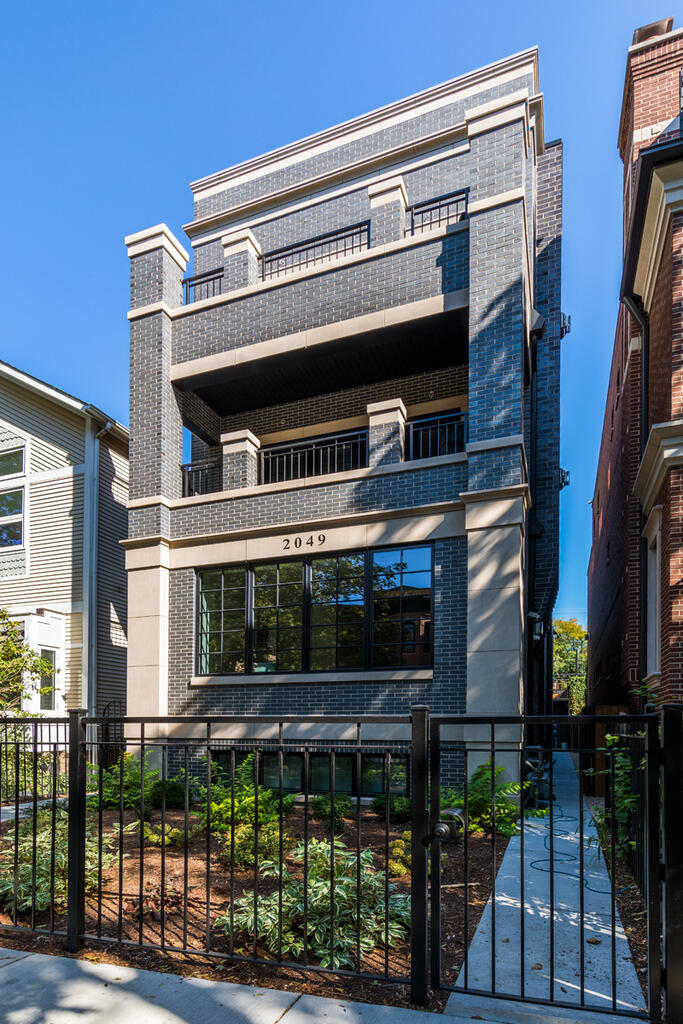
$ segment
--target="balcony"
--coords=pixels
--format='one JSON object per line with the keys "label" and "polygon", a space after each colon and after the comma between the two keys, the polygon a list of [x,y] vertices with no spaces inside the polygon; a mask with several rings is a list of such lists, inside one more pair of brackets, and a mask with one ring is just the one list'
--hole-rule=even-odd
{"label": "balcony", "polygon": [[407,422],[406,460],[416,460],[464,452],[467,439],[467,413],[459,411],[438,416],[417,418]]}
{"label": "balcony", "polygon": [[222,294],[223,278],[223,268],[219,267],[183,280],[184,292],[184,301],[186,305]]}
{"label": "balcony", "polygon": [[189,497],[214,493],[223,490],[222,475],[222,460],[218,457],[211,459],[198,460],[181,465],[182,483],[182,497]]}
{"label": "balcony", "polygon": [[260,260],[260,277],[265,281],[327,263],[347,255],[367,250],[370,244],[370,222],[366,221],[340,230],[323,234],[298,243],[264,253]]}
{"label": "balcony", "polygon": [[407,209],[409,223],[404,231],[406,235],[413,235],[466,220],[468,213],[468,190],[465,189],[413,205]]}
{"label": "balcony", "polygon": [[[258,453],[258,486],[313,478],[361,469],[368,466],[368,429],[362,429],[293,442],[267,446]],[[404,462],[464,453],[467,437],[467,413],[459,411],[436,416],[422,417],[409,420],[406,424]],[[182,496],[189,497],[212,494],[228,489],[223,479],[223,465],[220,456],[210,459],[197,460],[182,466]]]}
{"label": "balcony", "polygon": [[260,451],[259,483],[263,484],[276,483],[297,479],[302,479],[362,468],[367,465],[368,430],[353,431],[295,443],[269,446]]}

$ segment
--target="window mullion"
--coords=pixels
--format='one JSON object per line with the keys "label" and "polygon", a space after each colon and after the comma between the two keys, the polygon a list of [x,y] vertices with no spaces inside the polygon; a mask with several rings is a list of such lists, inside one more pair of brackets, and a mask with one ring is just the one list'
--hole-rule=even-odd
{"label": "window mullion", "polygon": [[302,671],[310,671],[311,654],[312,592],[312,568],[310,560],[305,560],[303,566],[302,611],[302,628],[303,632],[302,641]]}
{"label": "window mullion", "polygon": [[245,571],[245,673],[250,675],[253,671],[254,622],[254,575],[253,568],[247,567]]}
{"label": "window mullion", "polygon": [[372,646],[373,624],[373,591],[372,568],[372,554],[369,550],[364,553],[364,570],[365,584],[364,603],[365,607],[364,622],[364,666],[367,670],[372,668]]}

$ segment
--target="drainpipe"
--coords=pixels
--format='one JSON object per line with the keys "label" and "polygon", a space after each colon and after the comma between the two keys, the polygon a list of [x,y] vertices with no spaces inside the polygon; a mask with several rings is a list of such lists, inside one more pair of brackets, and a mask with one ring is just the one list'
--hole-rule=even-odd
{"label": "drainpipe", "polygon": [[[649,318],[641,299],[625,293],[623,300],[629,312],[639,325],[641,333],[641,397],[640,408],[641,416],[640,451],[641,461],[647,443],[649,427]],[[641,535],[645,525],[645,516],[641,513],[640,574],[640,596],[639,609],[640,633],[639,666],[641,682],[647,674],[647,640],[647,540]],[[640,696],[640,711],[644,706],[644,697]]]}
{"label": "drainpipe", "polygon": [[86,408],[85,448],[84,519],[83,554],[83,654],[82,677],[82,706],[86,708],[89,716],[94,717],[97,712],[97,607],[99,471],[100,438],[112,429],[112,422],[108,421],[98,430],[98,423],[89,413],[90,406]]}

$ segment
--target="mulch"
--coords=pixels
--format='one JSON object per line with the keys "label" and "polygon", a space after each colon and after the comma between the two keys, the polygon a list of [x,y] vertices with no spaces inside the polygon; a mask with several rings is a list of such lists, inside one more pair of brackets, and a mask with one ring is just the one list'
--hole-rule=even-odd
{"label": "mulch", "polygon": [[[162,873],[162,851],[157,847],[145,844],[142,892],[147,899],[140,919],[140,847],[138,833],[125,833],[123,872],[119,881],[118,861],[103,874],[101,891],[86,899],[86,932],[90,937],[76,956],[85,959],[250,985],[258,985],[356,1001],[410,1007],[410,986],[390,979],[409,976],[409,947],[407,942],[387,951],[380,949],[362,959],[362,971],[387,976],[379,980],[238,960],[207,957],[207,895],[210,951],[229,956],[228,936],[212,922],[229,908],[231,897],[254,892],[253,872],[230,872],[230,864],[215,839],[211,840],[208,874],[206,837],[191,840],[188,849],[187,878],[187,916],[183,915],[185,876],[184,849],[166,846],[164,867],[166,908],[163,930],[159,903]],[[443,980],[453,984],[463,963],[465,947],[465,917],[470,942],[485,906],[509,840],[498,834],[494,862],[491,836],[469,834],[467,847],[468,883],[465,889],[463,842],[443,845],[441,892],[441,939]],[[1,941],[6,946],[66,956],[63,937],[5,931]],[[368,811],[361,816],[361,847],[373,851],[376,868],[383,870],[386,839],[385,823]],[[284,831],[295,839],[304,837],[303,807],[284,819]],[[236,935],[235,952],[242,957],[254,956],[253,939]],[[346,820],[343,841],[353,851],[356,847],[356,818]],[[329,839],[329,826],[309,820],[308,837]],[[431,991],[427,1009],[442,1011],[449,993]],[[103,812],[103,830],[118,833],[118,812]],[[278,889],[278,879],[259,879],[258,893],[263,896]],[[167,826],[184,827],[183,812],[167,811]],[[391,879],[398,892],[410,892],[410,875]],[[389,841],[397,839],[409,825],[401,824],[390,828]],[[273,959],[273,954],[259,944],[255,953],[264,960]],[[163,946],[183,946],[193,953],[156,949]],[[65,915],[56,915],[55,928],[65,929]],[[47,926],[48,913],[37,915],[37,926]],[[0,926],[12,925],[8,915],[0,912]],[[124,824],[133,820],[133,812],[125,812]],[[289,861],[287,866],[294,875],[298,871]],[[119,901],[119,885],[124,897]]]}

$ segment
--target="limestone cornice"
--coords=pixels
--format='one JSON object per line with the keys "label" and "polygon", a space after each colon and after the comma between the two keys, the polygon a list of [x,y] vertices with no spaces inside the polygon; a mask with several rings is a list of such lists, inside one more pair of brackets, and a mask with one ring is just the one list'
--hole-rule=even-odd
{"label": "limestone cornice", "polygon": [[130,258],[149,252],[161,249],[167,253],[184,273],[190,258],[187,252],[166,224],[162,223],[127,236],[124,240]]}
{"label": "limestone cornice", "polygon": [[[487,85],[492,86],[514,80],[526,71],[531,71],[533,78],[533,92],[538,93],[538,49],[533,47],[453,79],[377,109],[282,147],[195,181],[190,186],[197,199],[207,196],[326,151],[363,136],[414,117],[443,105],[474,96]],[[413,140],[408,146],[415,147],[417,143]]]}
{"label": "limestone cornice", "polygon": [[674,467],[683,465],[683,418],[653,425],[651,429],[634,484],[633,492],[640,499],[644,514],[649,517],[659,492],[668,472]]}

